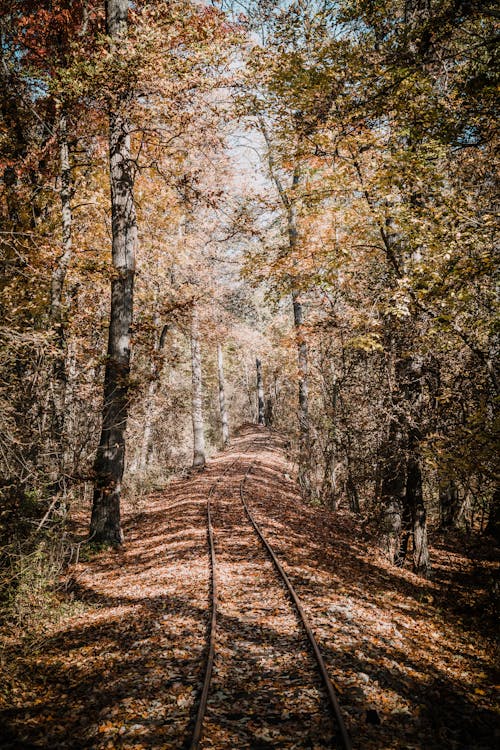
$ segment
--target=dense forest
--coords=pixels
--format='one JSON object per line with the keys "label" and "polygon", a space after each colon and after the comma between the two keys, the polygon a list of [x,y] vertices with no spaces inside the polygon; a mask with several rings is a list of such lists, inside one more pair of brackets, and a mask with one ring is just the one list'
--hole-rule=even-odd
{"label": "dense forest", "polygon": [[[481,613],[486,619],[498,611],[498,569],[492,564],[500,541],[500,500],[498,484],[497,177],[498,11],[491,0],[265,0],[196,2],[188,0],[0,0],[0,306],[0,537],[1,629],[32,650],[54,626],[81,604],[72,569],[82,561],[126,553],[135,535],[122,516],[153,507],[156,497],[179,481],[204,482],[218,457],[238,448],[250,424],[281,452],[283,483],[297,487],[296,503],[330,529],[357,529],[367,559],[417,592],[435,584],[444,544],[450,557],[475,549]],[[488,747],[487,742],[416,740],[407,745],[357,741],[359,747]],[[142,745],[114,741],[102,747],[184,747],[152,739]],[[101,747],[96,739],[81,745],[74,739],[51,747]],[[264,739],[247,747],[293,747]],[[226,739],[213,747],[239,747]],[[329,540],[317,539],[327,557]]]}

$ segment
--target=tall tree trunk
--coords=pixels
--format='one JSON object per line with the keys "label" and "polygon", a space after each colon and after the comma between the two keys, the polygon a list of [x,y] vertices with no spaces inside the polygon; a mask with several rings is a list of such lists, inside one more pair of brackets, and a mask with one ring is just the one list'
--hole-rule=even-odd
{"label": "tall tree trunk", "polygon": [[[52,425],[50,438],[53,444],[57,464],[53,472],[56,486],[62,481],[64,473],[64,439],[63,435],[65,418],[67,377],[66,368],[66,351],[65,318],[63,307],[63,294],[67,271],[72,255],[72,211],[71,207],[72,183],[67,130],[67,117],[63,108],[59,121],[59,146],[61,189],[60,188],[62,238],[61,253],[57,259],[51,278],[50,311],[51,324],[54,331],[56,351],[53,367],[52,394]],[[55,485],[54,492],[58,489]]]}
{"label": "tall tree trunk", "polygon": [[298,412],[299,428],[299,482],[304,498],[309,499],[311,495],[311,449],[308,392],[308,349],[304,334],[303,323],[303,307],[297,292],[293,292],[293,309],[298,361],[299,380],[298,384],[299,408]]}
{"label": "tall tree trunk", "polygon": [[[109,147],[112,220],[112,259],[114,271],[111,286],[111,304],[107,356],[104,384],[104,398],[101,435],[94,466],[95,478],[94,495],[90,531],[93,541],[118,545],[123,541],[120,518],[120,497],[125,458],[125,434],[128,415],[130,367],[130,334],[133,316],[133,292],[135,269],[135,254],[137,238],[137,224],[134,200],[134,168],[130,153],[130,123],[121,110],[126,103],[124,94],[118,104],[116,110],[110,113]],[[107,31],[116,46],[127,32],[128,0],[106,0]]]}
{"label": "tall tree trunk", "polygon": [[[312,490],[311,483],[311,453],[310,426],[308,402],[308,350],[303,328],[303,309],[298,290],[292,289],[292,296],[294,321],[297,349],[299,376],[299,408],[298,412],[299,430],[299,474],[298,478],[302,493],[305,499],[310,499]],[[261,131],[266,143],[269,169],[271,177],[274,182],[286,215],[289,250],[293,256],[298,246],[298,238],[296,200],[294,193],[300,182],[300,169],[297,162],[293,171],[291,187],[291,192],[285,190],[275,166],[272,143],[264,120],[260,116],[259,121]]]}
{"label": "tall tree trunk", "polygon": [[218,382],[219,392],[219,403],[222,434],[222,446],[225,447],[229,445],[229,433],[228,418],[226,406],[225,387],[222,347],[218,342],[217,347]]}
{"label": "tall tree trunk", "polygon": [[321,497],[323,502],[333,511],[337,510],[338,502],[338,493],[336,473],[337,471],[337,452],[335,442],[335,437],[332,435],[328,440],[323,452],[324,473],[321,491]]}
{"label": "tall tree trunk", "polygon": [[258,424],[265,425],[265,411],[264,392],[261,361],[257,357],[256,362],[257,395],[258,418],[257,420]]}
{"label": "tall tree trunk", "polygon": [[384,546],[391,561],[400,565],[404,564],[411,538],[413,542],[413,565],[415,572],[427,576],[430,572],[430,562],[427,539],[426,512],[423,499],[422,480],[419,455],[420,431],[419,427],[422,391],[423,361],[409,352],[413,339],[396,321],[388,321],[391,339],[389,348],[395,355],[392,413],[388,439],[385,449],[381,496],[384,515]]}
{"label": "tall tree trunk", "polygon": [[413,569],[415,573],[428,577],[431,570],[427,536],[426,511],[423,500],[422,477],[419,459],[414,454],[410,454],[407,464],[406,505],[410,509],[411,519],[411,531],[413,539]]}
{"label": "tall tree trunk", "polygon": [[[389,342],[386,352],[396,354],[395,373],[395,397],[388,444],[385,449],[385,463],[382,467],[381,490],[385,529],[384,544],[391,560],[398,562],[405,557],[410,534],[412,533],[417,560],[414,564],[425,572],[430,570],[427,542],[426,514],[422,496],[422,481],[418,459],[418,445],[421,439],[420,430],[408,423],[419,423],[419,404],[421,397],[422,364],[412,357],[402,353],[404,348],[410,351],[415,342],[415,334],[411,339],[402,327],[389,316],[385,319]],[[391,286],[395,287],[395,280],[404,278],[404,242],[395,225],[388,201],[385,223],[381,222],[376,210],[376,204],[367,188],[358,153],[351,152],[353,162],[367,205],[373,211],[385,252],[386,258],[391,275]],[[419,311],[414,303],[411,317],[406,320],[410,330],[414,328]],[[409,496],[404,489],[408,478]],[[403,534],[398,551],[398,535]],[[407,461],[403,458],[406,452]]]}
{"label": "tall tree trunk", "polygon": [[193,306],[191,326],[191,352],[192,374],[192,413],[193,435],[193,463],[192,465],[194,469],[203,469],[206,463],[205,450],[204,425],[202,404],[203,400],[202,385],[202,375],[201,354],[199,337],[198,318],[196,308],[197,307]]}
{"label": "tall tree trunk", "polygon": [[381,489],[380,496],[383,516],[382,527],[382,545],[391,563],[396,563],[401,552],[400,548],[401,542],[400,536],[403,528],[403,515],[404,497],[406,480],[403,439],[403,431],[397,418],[393,416],[390,423],[387,441],[382,454],[381,475]]}
{"label": "tall tree trunk", "polygon": [[72,216],[71,201],[72,185],[67,128],[67,114],[62,110],[59,121],[59,147],[61,186],[60,192],[62,235],[62,250],[52,274],[51,283],[50,314],[54,325],[60,325],[63,317],[62,306],[63,290],[68,267],[72,254]]}
{"label": "tall tree trunk", "polygon": [[147,468],[151,461],[153,453],[153,413],[155,396],[157,391],[157,386],[156,373],[154,373],[152,367],[151,379],[148,385],[145,407],[145,415],[143,436],[139,461],[139,468],[142,472]]}
{"label": "tall tree trunk", "polygon": [[[298,397],[299,445],[299,482],[304,499],[310,499],[312,490],[311,479],[311,452],[308,385],[308,347],[304,332],[304,314],[302,302],[298,291],[293,289],[292,296],[294,323],[297,352],[299,380],[298,385]],[[298,237],[296,208],[292,197],[287,206],[287,214],[289,245],[292,253],[296,251],[298,243]],[[292,183],[292,191],[299,185],[300,176],[299,169],[295,167]]]}
{"label": "tall tree trunk", "polygon": [[273,403],[272,396],[270,395],[266,398],[265,407],[265,424],[270,427],[273,425],[273,421],[274,417],[273,412]]}
{"label": "tall tree trunk", "polygon": [[151,376],[149,381],[145,403],[145,413],[143,437],[139,462],[139,468],[144,471],[150,463],[154,452],[153,433],[155,397],[159,386],[159,380],[161,372],[161,362],[160,357],[164,346],[165,338],[169,329],[169,325],[164,325],[160,332],[160,317],[157,310],[154,315],[154,338],[153,353],[151,363]]}

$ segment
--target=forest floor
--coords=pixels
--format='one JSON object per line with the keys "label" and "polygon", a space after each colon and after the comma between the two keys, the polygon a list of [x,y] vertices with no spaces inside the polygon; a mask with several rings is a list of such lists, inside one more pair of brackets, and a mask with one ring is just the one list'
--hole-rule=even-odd
{"label": "forest floor", "polygon": [[498,746],[500,735],[494,688],[500,684],[495,669],[493,578],[498,566],[478,537],[447,538],[431,532],[433,579],[426,582],[408,571],[389,567],[358,518],[341,509],[336,514],[301,503],[280,438],[256,427],[245,426],[228,450],[214,456],[204,472],[170,481],[166,490],[141,499],[140,507],[124,508],[124,548],[86,556],[67,570],[66,587],[78,606],[36,640],[14,631],[6,634],[1,652],[0,748],[119,748],[179,750],[188,746],[203,673],[210,608],[206,518],[207,496],[213,486],[213,519],[218,564],[219,612],[215,667],[201,747],[229,750],[276,748],[321,750],[331,745],[332,727],[322,686],[296,617],[242,510],[238,487],[247,474],[243,489],[249,506],[297,590],[324,655],[355,749],[484,750]]}

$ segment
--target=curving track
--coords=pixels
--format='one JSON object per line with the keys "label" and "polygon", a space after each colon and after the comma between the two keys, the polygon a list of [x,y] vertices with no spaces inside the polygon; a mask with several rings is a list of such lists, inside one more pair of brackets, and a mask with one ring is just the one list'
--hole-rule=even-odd
{"label": "curving track", "polygon": [[[329,747],[351,750],[352,746],[322,655],[295,589],[252,514],[248,504],[247,482],[257,459],[244,454],[267,447],[270,437],[264,435],[257,439],[253,438],[240,447],[241,454],[232,461],[210,489],[207,501],[207,521],[211,571],[211,616],[205,674],[189,750],[198,750],[203,736],[207,747],[233,748],[273,748]],[[259,625],[258,613],[265,599],[264,608],[273,603],[273,627]],[[234,476],[229,488],[221,491],[220,486],[233,469]],[[216,645],[221,649],[221,666],[214,669]],[[278,672],[281,679],[276,687]]]}

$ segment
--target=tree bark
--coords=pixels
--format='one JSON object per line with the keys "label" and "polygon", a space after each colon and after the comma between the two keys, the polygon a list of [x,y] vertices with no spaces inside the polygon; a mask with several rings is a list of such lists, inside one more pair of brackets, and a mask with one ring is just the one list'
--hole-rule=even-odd
{"label": "tree bark", "polygon": [[360,512],[359,495],[357,486],[355,482],[351,470],[350,465],[348,462],[347,471],[346,486],[346,490],[349,506],[351,512],[359,514]]}
{"label": "tree bark", "polygon": [[455,527],[459,511],[459,495],[457,486],[453,480],[441,481],[439,485],[439,498],[440,520],[440,525],[442,529],[447,529]]}
{"label": "tree bark", "polygon": [[[307,344],[303,331],[303,309],[298,290],[292,287],[292,296],[299,374],[299,408],[298,412],[299,430],[299,472],[298,478],[302,493],[305,499],[310,499],[312,490],[311,481],[311,451],[308,397],[308,351]],[[267,146],[267,155],[270,174],[275,185],[286,215],[289,251],[293,254],[297,250],[298,242],[297,215],[294,192],[299,184],[300,180],[300,170],[298,164],[294,167],[291,186],[291,193],[285,190],[275,166],[272,145],[266,125],[263,119],[259,118],[260,127]]]}
{"label": "tree bark", "polygon": [[334,512],[338,506],[338,493],[336,473],[337,473],[337,455],[336,446],[334,441],[334,437],[330,437],[323,451],[324,472],[321,490],[321,496],[324,503]]}
{"label": "tree bark", "polygon": [[387,321],[391,331],[389,349],[394,353],[395,361],[393,376],[393,396],[391,420],[384,456],[381,497],[384,516],[384,547],[392,563],[403,565],[407,555],[410,539],[413,539],[413,565],[415,572],[428,577],[431,570],[427,539],[426,511],[424,506],[419,451],[420,433],[423,365],[421,358],[409,353],[413,338],[394,321]]}
{"label": "tree bark", "polygon": [[429,555],[427,535],[426,512],[423,500],[422,477],[419,459],[414,454],[409,457],[407,464],[406,505],[410,509],[411,517],[411,529],[413,540],[413,569],[415,573],[428,577],[431,571],[430,559]]}
{"label": "tree bark", "polygon": [[51,283],[50,315],[54,325],[60,324],[62,319],[62,301],[64,284],[68,267],[72,254],[72,214],[71,203],[72,185],[67,128],[67,118],[64,110],[60,113],[59,126],[59,145],[60,167],[61,187],[60,191],[61,211],[62,238],[61,253],[52,274]]}
{"label": "tree bark", "polygon": [[165,324],[160,331],[160,317],[157,310],[154,315],[154,338],[153,353],[151,363],[151,377],[148,386],[145,404],[145,413],[143,437],[139,462],[139,468],[144,471],[149,465],[154,452],[153,434],[155,397],[158,389],[161,370],[161,363],[160,358],[164,345],[165,339],[169,326]]}
{"label": "tree bark", "polygon": [[257,420],[258,424],[265,425],[265,410],[264,393],[261,362],[258,357],[256,360],[256,368],[257,390],[257,408],[258,416]]}
{"label": "tree bark", "polygon": [[196,308],[194,305],[193,308],[191,326],[191,352],[192,374],[192,413],[193,435],[193,468],[201,470],[205,467],[206,460],[205,453],[204,424],[202,403],[203,399],[202,386],[202,375],[201,354],[199,338],[198,319]]}
{"label": "tree bark", "polygon": [[153,454],[153,412],[155,396],[157,388],[156,374],[152,366],[151,379],[148,385],[145,407],[145,415],[143,436],[139,461],[139,468],[142,472],[147,468],[151,461]]}
{"label": "tree bark", "polygon": [[273,405],[272,395],[270,395],[266,398],[265,405],[265,424],[270,427],[272,427],[274,418]]}
{"label": "tree bark", "polygon": [[[109,140],[112,225],[112,260],[114,272],[111,285],[111,303],[107,355],[104,383],[104,398],[101,435],[94,465],[95,479],[93,505],[90,529],[92,541],[119,546],[123,541],[120,518],[120,497],[125,458],[125,433],[127,424],[129,401],[130,359],[130,335],[133,317],[133,293],[135,269],[135,254],[137,238],[137,224],[134,200],[134,168],[130,153],[130,123],[121,110],[125,104],[126,95],[121,95],[115,110],[110,113]],[[128,0],[106,0],[107,31],[114,43],[119,44],[127,29]]]}
{"label": "tree bark", "polygon": [[298,384],[299,408],[298,412],[299,430],[299,482],[304,498],[309,499],[312,492],[310,470],[311,454],[308,385],[308,349],[303,330],[303,308],[298,293],[293,292],[293,303],[294,321],[297,350],[299,378]]}
{"label": "tree bark", "polygon": [[63,437],[65,414],[67,378],[66,367],[66,353],[65,318],[63,310],[63,293],[68,268],[72,255],[72,211],[71,207],[72,187],[71,169],[67,131],[67,118],[64,110],[60,113],[59,126],[59,146],[61,189],[60,188],[62,238],[61,253],[56,262],[51,279],[50,310],[51,323],[55,336],[56,353],[53,368],[52,397],[52,435],[55,444],[60,475],[64,470],[64,455]]}
{"label": "tree bark", "polygon": [[226,448],[229,444],[229,433],[228,418],[226,406],[225,385],[222,347],[218,343],[217,348],[218,380],[219,392],[219,402],[222,436],[222,446]]}
{"label": "tree bark", "polygon": [[382,526],[382,540],[383,547],[391,563],[396,563],[401,552],[400,547],[401,542],[400,537],[403,526],[403,510],[406,479],[404,458],[403,433],[397,419],[393,416],[390,423],[387,442],[382,457],[381,501],[383,517]]}
{"label": "tree bark", "polygon": [[494,492],[491,500],[488,521],[485,530],[486,533],[491,535],[498,542],[500,542],[500,491],[497,487]]}
{"label": "tree bark", "polygon": [[[299,375],[298,391],[299,451],[299,483],[304,499],[310,499],[312,490],[311,479],[311,450],[308,390],[308,348],[304,333],[304,316],[303,307],[298,290],[293,289],[292,293],[293,311]],[[298,239],[296,208],[292,198],[288,201],[287,212],[288,232],[290,249],[292,253],[297,249]],[[296,188],[301,177],[297,167],[293,173],[292,190]]]}

